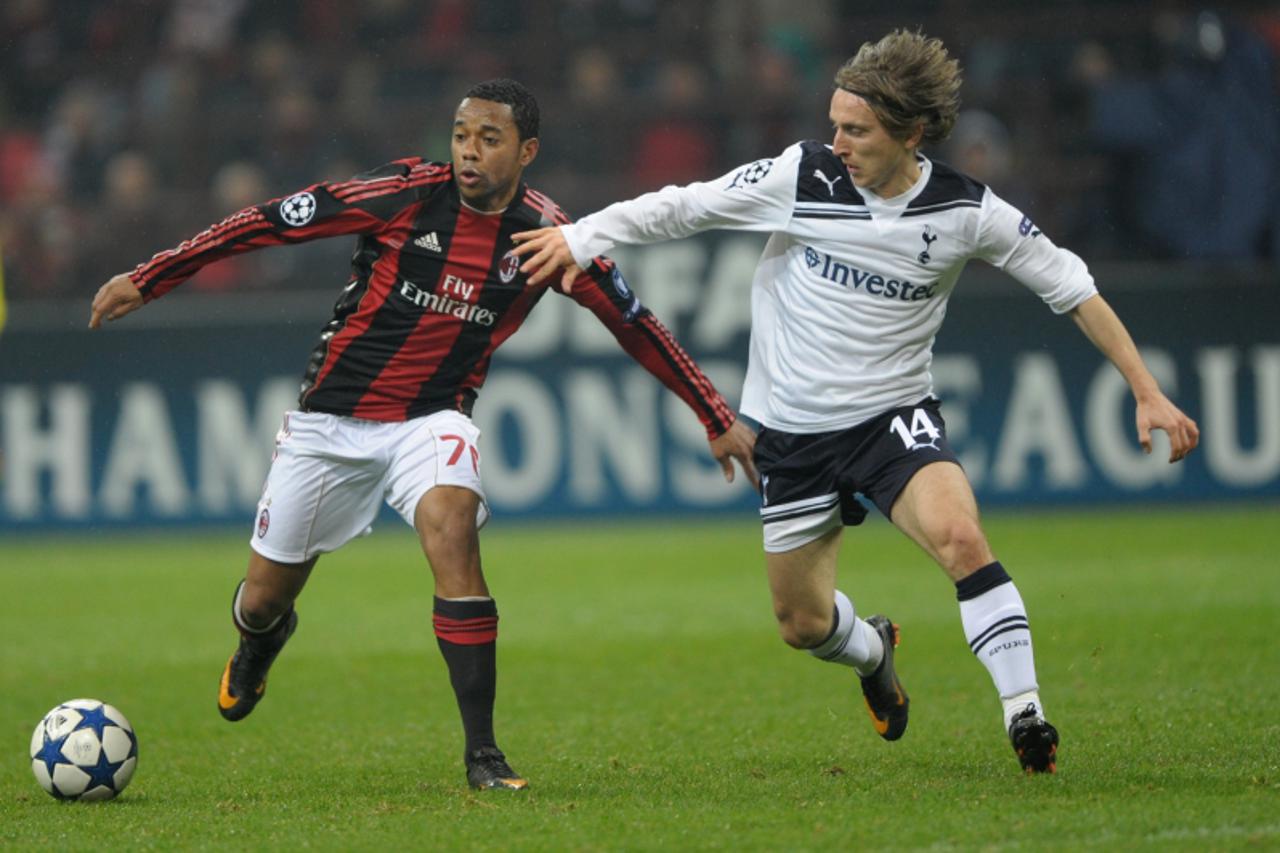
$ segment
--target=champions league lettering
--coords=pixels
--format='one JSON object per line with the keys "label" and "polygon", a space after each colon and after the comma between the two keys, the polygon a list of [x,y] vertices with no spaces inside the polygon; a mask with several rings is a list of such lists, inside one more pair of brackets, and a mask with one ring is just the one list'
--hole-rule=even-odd
{"label": "champions league lettering", "polygon": [[804,253],[805,261],[808,267],[822,277],[837,284],[854,290],[863,289],[869,294],[888,299],[897,299],[901,301],[918,301],[931,298],[935,295],[937,282],[926,285],[917,285],[905,280],[889,278],[860,269],[854,266],[836,261],[829,255],[806,246]]}
{"label": "champions league lettering", "polygon": [[398,294],[413,304],[433,312],[453,316],[463,320],[485,326],[492,326],[497,319],[494,311],[452,298],[446,295],[427,292],[408,280],[402,280]]}

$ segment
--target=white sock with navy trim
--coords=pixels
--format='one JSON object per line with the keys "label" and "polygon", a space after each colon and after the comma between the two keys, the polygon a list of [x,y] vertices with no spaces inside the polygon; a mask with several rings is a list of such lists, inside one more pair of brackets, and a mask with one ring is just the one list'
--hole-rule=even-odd
{"label": "white sock with navy trim", "polygon": [[1035,715],[1042,719],[1044,716],[1039,697],[1038,691],[1032,690],[1007,698],[1002,697],[1005,732],[1007,732],[1015,718],[1023,714],[1029,706],[1034,710]]}
{"label": "white sock with navy trim", "polygon": [[864,620],[857,618],[852,601],[841,591],[835,590],[833,625],[831,632],[820,645],[808,650],[811,655],[827,661],[851,666],[862,676],[870,675],[878,666],[883,657],[883,643],[879,634]]}
{"label": "white sock with navy trim", "polygon": [[1040,707],[1029,623],[1020,593],[1000,563],[993,562],[956,583],[963,629],[972,651],[988,670],[1005,707],[1006,718],[1032,701]]}

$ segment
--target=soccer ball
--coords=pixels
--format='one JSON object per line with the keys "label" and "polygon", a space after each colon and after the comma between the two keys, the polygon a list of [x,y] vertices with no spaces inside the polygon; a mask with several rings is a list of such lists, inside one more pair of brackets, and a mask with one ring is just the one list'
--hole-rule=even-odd
{"label": "soccer ball", "polygon": [[61,800],[103,800],[113,798],[127,786],[135,772],[138,750],[137,739],[128,720],[112,705],[90,699],[76,699],[61,704],[49,711],[34,730],[31,743],[32,770],[38,782],[52,796]]}

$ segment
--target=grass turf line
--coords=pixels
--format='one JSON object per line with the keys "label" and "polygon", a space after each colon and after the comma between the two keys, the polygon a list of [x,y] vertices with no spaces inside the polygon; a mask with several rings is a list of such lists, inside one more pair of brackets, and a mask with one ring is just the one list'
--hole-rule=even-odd
{"label": "grass turf line", "polygon": [[[14,540],[2,542],[0,625],[0,847],[77,849],[131,847],[363,848],[403,846],[475,849],[823,849],[841,846],[1231,848],[1280,844],[1280,726],[1276,715],[1280,653],[1272,635],[1280,594],[1274,507],[1107,513],[994,515],[986,522],[994,546],[1028,601],[1046,710],[1063,734],[1061,772],[1052,778],[1022,778],[1003,731],[989,677],[964,644],[951,586],[916,548],[883,522],[847,532],[840,581],[864,615],[881,609],[903,625],[898,667],[914,703],[907,737],[887,745],[872,732],[851,671],[808,659],[782,646],[773,628],[755,523],[735,522],[492,528],[482,535],[486,571],[500,608],[498,733],[512,763],[532,781],[524,796],[477,795],[464,788],[458,716],[430,627],[430,577],[411,533],[395,524],[322,560],[299,604],[300,627],[272,674],[268,696],[249,720],[227,725],[214,710],[217,677],[235,641],[226,610],[246,557],[243,534]],[[25,758],[31,730],[49,706],[88,695],[120,706],[140,733],[140,767],[129,790],[114,803],[60,805],[38,789]]]}

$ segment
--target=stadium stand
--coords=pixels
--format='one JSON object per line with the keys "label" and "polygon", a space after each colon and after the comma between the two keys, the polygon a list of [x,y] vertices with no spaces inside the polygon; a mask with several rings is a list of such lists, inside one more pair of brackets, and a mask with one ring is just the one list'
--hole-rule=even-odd
{"label": "stadium stand", "polygon": [[[935,155],[991,175],[1012,201],[1036,213],[1037,223],[1091,260],[1212,258],[1265,263],[1280,256],[1280,180],[1280,120],[1277,85],[1280,11],[1261,3],[1206,13],[1193,6],[1128,2],[989,3],[960,15],[955,4],[918,0],[873,13],[851,0],[680,2],[676,0],[500,0],[479,4],[458,0],[203,2],[199,0],[20,0],[0,10],[0,232],[9,300],[90,294],[102,280],[249,202],[282,195],[319,178],[341,179],[411,151],[446,159],[448,141],[438,118],[477,79],[502,75],[526,81],[542,101],[547,133],[535,174],[573,214],[660,184],[711,175],[805,136],[820,137],[832,70],[863,41],[896,26],[919,26],[951,44],[966,68],[966,117],[951,145]],[[190,287],[223,292],[244,286],[309,287],[339,249],[310,248],[288,263],[254,257],[252,276],[231,265],[201,275]],[[1141,134],[1132,121],[1138,109],[1169,92],[1204,95],[1189,127],[1154,114]],[[1226,188],[1179,165],[1199,150],[1248,170]],[[1193,205],[1170,225],[1171,199],[1203,196],[1218,186],[1221,206]],[[1209,231],[1195,217],[1222,224]]]}

